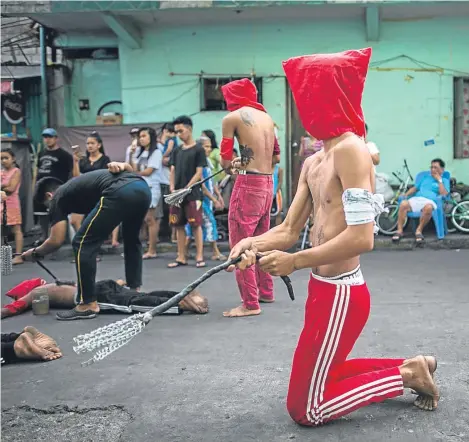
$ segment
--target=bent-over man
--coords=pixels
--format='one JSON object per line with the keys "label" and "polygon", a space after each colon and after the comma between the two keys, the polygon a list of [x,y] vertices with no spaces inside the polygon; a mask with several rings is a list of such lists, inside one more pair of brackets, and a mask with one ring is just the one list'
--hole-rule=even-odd
{"label": "bent-over man", "polygon": [[89,319],[95,317],[100,312],[95,293],[96,258],[101,246],[116,227],[122,222],[126,279],[130,288],[139,288],[142,284],[142,248],[139,236],[140,229],[151,200],[151,193],[147,184],[141,176],[134,173],[128,163],[110,162],[107,170],[93,171],[75,178],[63,185],[54,178],[45,178],[38,183],[35,198],[40,202],[48,206],[51,225],[50,237],[40,246],[27,251],[22,254],[24,259],[38,259],[58,249],[64,241],[67,230],[67,221],[69,213],[76,213],[86,215],[80,228],[72,240],[72,244],[75,256],[77,283],[76,307],[69,311],[57,314],[57,319],[62,320]]}

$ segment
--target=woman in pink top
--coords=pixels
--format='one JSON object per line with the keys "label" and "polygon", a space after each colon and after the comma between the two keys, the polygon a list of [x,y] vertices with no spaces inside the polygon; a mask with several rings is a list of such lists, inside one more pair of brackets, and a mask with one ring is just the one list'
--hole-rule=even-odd
{"label": "woman in pink top", "polygon": [[19,194],[19,190],[21,183],[21,173],[16,163],[14,152],[10,149],[4,149],[1,153],[1,163],[2,167],[1,176],[1,190],[6,193],[7,197],[1,204],[2,221],[3,223],[3,215],[4,203],[6,203],[7,219],[7,225],[11,227],[15,237],[16,249],[16,254],[12,261],[14,265],[21,264],[24,262],[21,256],[23,247],[22,220]]}

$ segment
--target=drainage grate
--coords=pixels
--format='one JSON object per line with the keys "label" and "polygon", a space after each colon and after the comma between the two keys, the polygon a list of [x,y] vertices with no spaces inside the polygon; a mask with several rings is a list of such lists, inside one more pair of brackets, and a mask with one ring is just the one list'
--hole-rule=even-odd
{"label": "drainage grate", "polygon": [[25,406],[2,409],[2,442],[8,442],[32,441],[39,442],[118,442],[126,426],[133,418],[122,406],[112,405],[107,407],[87,408],[70,408],[66,406],[57,406],[47,409],[39,409]]}

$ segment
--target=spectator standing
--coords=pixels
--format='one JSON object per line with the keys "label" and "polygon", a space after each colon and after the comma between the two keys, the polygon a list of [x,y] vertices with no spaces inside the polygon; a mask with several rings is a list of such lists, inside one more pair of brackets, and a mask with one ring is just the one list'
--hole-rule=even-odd
{"label": "spectator standing", "polygon": [[163,215],[162,210],[162,204],[160,204],[161,194],[160,180],[162,164],[162,159],[163,153],[158,147],[156,131],[152,128],[147,127],[140,129],[138,136],[140,146],[133,156],[131,155],[130,163],[135,172],[143,177],[150,188],[152,197],[149,209],[145,217],[144,222],[148,229],[148,250],[143,256],[144,260],[157,258],[157,253],[156,246],[158,241],[160,222]]}
{"label": "spectator standing", "polygon": [[11,226],[15,239],[16,253],[12,261],[13,265],[23,264],[23,260],[21,256],[23,247],[22,218],[19,194],[19,190],[21,183],[21,172],[16,162],[13,150],[9,149],[3,149],[1,153],[1,162],[2,168],[0,177],[1,181],[1,190],[6,194],[6,198],[1,203],[1,219],[3,224],[3,215],[4,205],[6,206],[7,218],[6,226],[2,227]]}
{"label": "spectator standing", "polygon": [[[73,156],[58,145],[58,138],[56,130],[52,128],[47,128],[42,132],[42,136],[45,148],[39,153],[37,167],[36,182],[43,178],[48,177],[56,178],[63,183],[67,182],[72,175],[73,165]],[[40,216],[40,223],[42,232],[41,239],[33,244],[36,246],[40,245],[48,236],[49,224],[49,216]],[[47,214],[47,208],[43,205],[35,202],[34,213],[40,213]]]}
{"label": "spectator standing", "polygon": [[[171,123],[165,123],[162,128],[159,141],[161,144],[160,148],[163,152],[162,165],[160,177],[161,195],[163,196],[170,193],[170,161],[173,150],[177,148],[178,144],[176,135],[174,131],[174,125]],[[163,216],[160,227],[160,234],[170,239],[173,238],[176,242],[176,236],[175,229],[169,226],[169,206],[164,201],[162,197],[161,202],[163,212]]]}
{"label": "spectator standing", "polygon": [[[189,187],[202,179],[203,169],[207,163],[204,149],[200,143],[195,141],[193,137],[193,122],[189,116],[180,116],[174,122],[175,131],[183,144],[173,151],[171,156],[170,187],[171,192]],[[171,206],[170,211],[170,224],[177,229],[177,241],[178,251],[176,260],[168,265],[169,269],[187,265],[186,250],[186,237],[185,226],[187,222],[191,225],[196,245],[196,267],[206,267],[203,256],[202,211],[202,203],[203,195],[201,186],[196,186],[192,191],[183,201],[180,207]]]}
{"label": "spectator standing", "polygon": [[[212,130],[205,130],[202,132],[201,141],[203,146],[206,151],[209,150],[208,160],[210,161],[212,168],[212,173],[218,172],[222,168],[221,165],[220,153],[215,134]],[[225,175],[226,174],[222,173],[213,178],[216,184],[222,181]]]}
{"label": "spectator standing", "polygon": [[131,138],[131,144],[127,147],[125,157],[125,162],[130,164],[131,155],[131,151],[135,152],[135,150],[138,145],[138,136],[140,128],[135,127],[131,129],[129,134]]}
{"label": "spectator standing", "polygon": [[[202,186],[203,195],[202,206],[202,221],[203,241],[211,244],[213,254],[211,259],[217,261],[223,261],[227,259],[220,251],[217,244],[218,236],[218,232],[216,220],[214,214],[214,209],[219,210],[224,210],[224,204],[222,196],[218,188],[218,184],[214,183],[214,178],[209,179],[208,178],[214,173],[213,166],[209,158],[212,149],[205,144],[204,147],[205,153],[207,157],[207,164],[203,169],[203,179],[208,179],[207,181]],[[186,234],[188,237],[192,237],[192,230],[190,224],[186,224]],[[188,246],[190,241],[186,241]]]}
{"label": "spectator standing", "polygon": [[[107,166],[110,162],[110,158],[105,153],[102,139],[97,131],[93,131],[87,138],[86,143],[86,154],[84,157],[78,146],[72,146],[73,154],[73,177],[79,176],[82,174],[101,169],[107,169]],[[76,214],[71,214],[71,223],[76,232],[78,231],[84,218],[84,215]]]}
{"label": "spectator standing", "polygon": [[380,152],[378,148],[375,143],[368,140],[368,126],[369,125],[365,124],[366,133],[365,134],[365,142],[371,156],[373,164],[375,167],[380,164]]}

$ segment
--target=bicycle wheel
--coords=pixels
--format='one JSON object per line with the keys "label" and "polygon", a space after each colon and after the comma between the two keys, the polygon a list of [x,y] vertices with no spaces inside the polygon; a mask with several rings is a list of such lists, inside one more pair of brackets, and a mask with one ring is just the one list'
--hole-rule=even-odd
{"label": "bicycle wheel", "polygon": [[447,227],[448,233],[454,233],[458,230],[457,229],[453,221],[452,220],[452,214],[454,207],[458,204],[452,200],[449,201],[445,201],[443,205],[443,208],[445,215],[447,223]]}
{"label": "bicycle wheel", "polygon": [[[385,209],[387,209],[387,212],[383,212],[376,217],[376,223],[379,229],[380,233],[384,234],[389,236],[394,234],[397,230],[398,218],[398,204],[389,204],[385,205]],[[404,229],[407,223],[407,219],[403,227]]]}
{"label": "bicycle wheel", "polygon": [[455,227],[460,231],[464,233],[469,233],[469,201],[462,201],[455,206],[451,214],[451,219]]}

